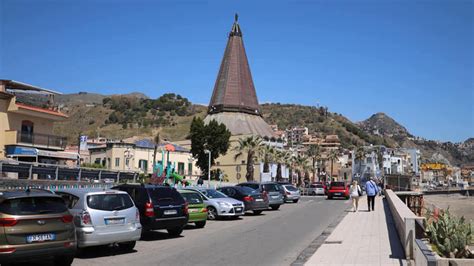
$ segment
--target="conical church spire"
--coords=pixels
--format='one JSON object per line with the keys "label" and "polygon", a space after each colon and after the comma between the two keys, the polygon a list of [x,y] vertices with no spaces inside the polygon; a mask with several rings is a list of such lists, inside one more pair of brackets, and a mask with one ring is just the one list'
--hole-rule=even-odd
{"label": "conical church spire", "polygon": [[257,97],[253,81],[242,38],[242,32],[238,20],[238,16],[236,13],[234,22],[230,31],[226,47],[215,84],[211,100],[209,105],[208,114],[223,112],[238,112],[256,115],[260,115],[260,112]]}

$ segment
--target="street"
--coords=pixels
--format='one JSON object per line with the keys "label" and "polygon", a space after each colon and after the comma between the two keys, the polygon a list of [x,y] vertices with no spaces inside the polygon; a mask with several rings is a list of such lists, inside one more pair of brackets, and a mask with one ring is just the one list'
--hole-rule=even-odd
{"label": "street", "polygon": [[137,243],[134,252],[125,254],[109,247],[95,247],[87,250],[84,255],[75,258],[73,265],[210,265],[289,265],[294,261],[301,251],[305,249],[335,218],[349,206],[347,200],[327,200],[323,197],[303,197],[298,204],[285,204],[277,211],[268,211],[260,215],[248,214],[242,218],[235,220],[208,221],[204,229],[194,229],[194,225],[189,225],[179,238],[169,238],[165,231],[153,231]]}

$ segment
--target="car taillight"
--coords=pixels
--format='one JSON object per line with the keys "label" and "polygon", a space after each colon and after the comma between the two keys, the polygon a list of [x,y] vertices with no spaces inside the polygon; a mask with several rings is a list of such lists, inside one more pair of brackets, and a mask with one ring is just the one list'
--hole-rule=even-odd
{"label": "car taillight", "polygon": [[0,225],[4,227],[13,226],[15,226],[18,222],[18,220],[14,218],[1,218],[0,221]]}
{"label": "car taillight", "polygon": [[140,214],[138,209],[136,209],[136,221],[140,221]]}
{"label": "car taillight", "polygon": [[208,212],[207,208],[203,208],[202,207],[201,212],[206,213]]}
{"label": "car taillight", "polygon": [[16,249],[14,248],[0,248],[0,253],[12,253],[16,251]]}
{"label": "car taillight", "polygon": [[74,246],[75,243],[73,242],[65,242],[64,245],[64,247],[68,248]]}
{"label": "car taillight", "polygon": [[154,215],[154,210],[153,206],[151,202],[147,202],[145,205],[145,216],[149,217],[153,217]]}
{"label": "car taillight", "polygon": [[71,223],[73,220],[73,216],[71,215],[65,215],[61,217],[61,219],[63,223]]}
{"label": "car taillight", "polygon": [[183,210],[184,214],[188,214],[189,210],[188,207],[188,203],[186,202],[183,207]]}
{"label": "car taillight", "polygon": [[286,195],[291,195],[291,193],[289,192],[285,192]]}
{"label": "car taillight", "polygon": [[242,199],[245,201],[251,201],[254,199],[250,196],[246,196]]}
{"label": "car taillight", "polygon": [[81,215],[81,220],[83,225],[89,225],[93,224],[91,222],[91,217],[89,213],[87,212],[83,212]]}

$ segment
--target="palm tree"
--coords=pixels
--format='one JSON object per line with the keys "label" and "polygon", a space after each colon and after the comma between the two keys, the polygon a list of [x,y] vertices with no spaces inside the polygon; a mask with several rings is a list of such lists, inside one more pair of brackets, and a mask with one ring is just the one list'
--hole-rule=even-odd
{"label": "palm tree", "polygon": [[282,181],[282,166],[283,164],[289,166],[290,166],[290,160],[292,156],[291,155],[289,152],[282,150],[275,150],[275,162],[277,163],[276,176],[276,180],[278,181]]}
{"label": "palm tree", "polygon": [[359,166],[358,170],[359,174],[361,174],[361,170],[362,162],[365,158],[366,154],[365,148],[361,146],[362,147],[357,147],[355,151],[354,159],[358,161],[359,162]]}
{"label": "palm tree", "polygon": [[293,157],[293,164],[298,176],[298,186],[302,185],[301,184],[301,180],[303,175],[304,177],[304,172],[308,170],[308,158],[304,156],[300,156],[296,157]]}
{"label": "palm tree", "polygon": [[308,150],[308,155],[312,160],[312,162],[313,180],[311,181],[315,182],[316,174],[316,164],[321,158],[321,150],[319,146],[317,145],[311,145],[309,149]]}
{"label": "palm tree", "polygon": [[251,136],[241,139],[239,139],[238,144],[234,149],[237,152],[234,157],[235,161],[245,153],[247,154],[246,167],[246,177],[247,181],[253,181],[254,171],[254,162],[263,146],[264,145],[261,138],[257,136]]}
{"label": "palm tree", "polygon": [[268,145],[263,145],[258,155],[259,155],[260,159],[262,159],[264,163],[263,168],[263,172],[266,173],[270,172],[270,163],[273,163],[275,159],[276,155],[276,150],[272,147]]}
{"label": "palm tree", "polygon": [[156,162],[156,156],[158,147],[160,143],[160,135],[158,132],[157,134],[154,138],[154,147],[153,160],[153,164],[152,169],[154,169]]}
{"label": "palm tree", "polygon": [[338,160],[339,156],[339,151],[337,150],[331,150],[328,155],[327,159],[330,160],[331,164],[331,170],[330,174],[331,180],[332,182],[333,172],[333,165],[335,160]]}

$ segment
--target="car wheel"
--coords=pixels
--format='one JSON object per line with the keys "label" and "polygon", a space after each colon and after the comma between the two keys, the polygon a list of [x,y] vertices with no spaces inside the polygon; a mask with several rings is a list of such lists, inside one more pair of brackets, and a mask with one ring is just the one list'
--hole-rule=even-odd
{"label": "car wheel", "polygon": [[262,210],[255,210],[252,212],[256,215],[258,215],[262,213]]}
{"label": "car wheel", "polygon": [[329,195],[328,194],[327,199],[332,199],[332,197],[333,196]]}
{"label": "car wheel", "polygon": [[208,209],[208,219],[211,220],[216,220],[218,217],[217,211],[214,207],[210,206],[206,209]]}
{"label": "car wheel", "polygon": [[179,236],[182,232],[183,231],[183,227],[174,227],[176,228],[171,228],[167,229],[169,235],[175,237]]}
{"label": "car wheel", "polygon": [[127,242],[119,243],[118,245],[120,249],[127,251],[132,251],[134,248],[136,244],[136,241],[129,241],[131,242]]}
{"label": "car wheel", "polygon": [[280,205],[274,205],[270,207],[272,208],[270,209],[274,210],[278,210],[280,207]]}
{"label": "car wheel", "polygon": [[314,196],[316,196],[316,192],[314,190],[311,195]]}
{"label": "car wheel", "polygon": [[61,266],[67,266],[71,265],[74,259],[74,255],[66,255],[64,256],[56,256],[54,259],[54,265]]}
{"label": "car wheel", "polygon": [[198,228],[202,228],[206,225],[206,221],[201,221],[199,222],[195,222],[196,227]]}
{"label": "car wheel", "polygon": [[294,202],[292,203],[296,203],[300,200],[296,199],[292,201]]}

